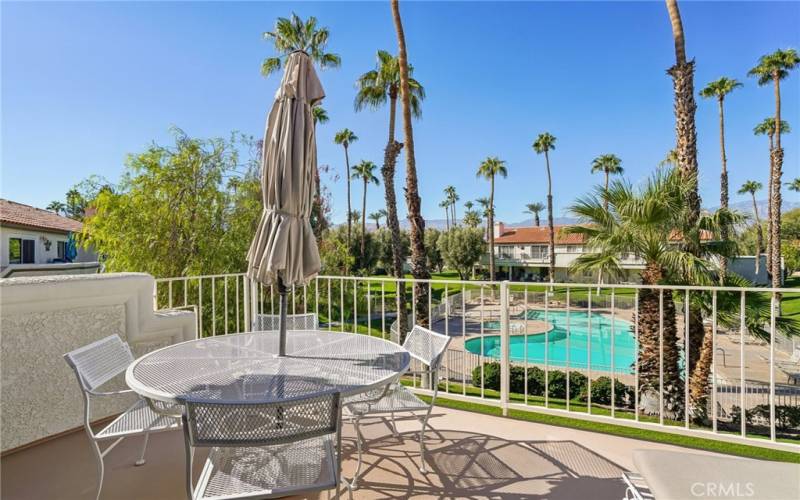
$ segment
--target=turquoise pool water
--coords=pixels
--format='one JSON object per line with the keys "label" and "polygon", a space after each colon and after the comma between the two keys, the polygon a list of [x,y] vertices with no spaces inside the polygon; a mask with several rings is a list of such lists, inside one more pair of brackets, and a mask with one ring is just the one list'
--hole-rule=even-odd
{"label": "turquoise pool water", "polygon": [[[548,311],[546,320],[554,326],[547,335],[547,344],[544,334],[528,335],[526,343],[525,335],[512,335],[510,342],[510,356],[512,361],[525,362],[526,356],[529,363],[545,364],[545,353],[549,366],[566,367],[568,357],[570,367],[579,368],[588,368],[589,350],[591,350],[591,370],[612,371],[612,340],[613,342],[613,368],[616,373],[633,373],[636,351],[635,341],[630,322],[597,313],[591,314],[591,339],[589,335],[589,314],[584,311],[571,311],[568,316],[567,311]],[[480,336],[465,341],[465,347],[469,352],[500,359],[500,335],[484,335],[482,352]],[[545,312],[541,310],[527,310],[528,319],[545,320]],[[492,326],[485,324],[488,329]]]}

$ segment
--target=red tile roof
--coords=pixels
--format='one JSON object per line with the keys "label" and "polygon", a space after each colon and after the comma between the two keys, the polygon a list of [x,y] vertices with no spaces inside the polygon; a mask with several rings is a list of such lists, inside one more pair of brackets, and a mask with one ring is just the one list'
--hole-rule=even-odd
{"label": "red tile roof", "polygon": [[53,212],[41,209],[4,199],[0,198],[0,224],[8,224],[35,229],[39,229],[65,233],[72,232],[78,232],[82,230],[83,224],[78,221],[58,215]]}
{"label": "red tile roof", "polygon": [[[545,244],[549,243],[549,232],[547,227],[518,227],[514,228],[506,228],[504,233],[495,239],[495,243],[506,244]],[[555,232],[555,244],[582,244],[584,240],[583,236],[579,234],[568,234],[560,229],[568,226],[554,226]]]}
{"label": "red tile roof", "polygon": [[[495,238],[495,244],[549,244],[549,232],[547,227],[516,227],[514,228],[506,228],[503,234]],[[572,234],[560,230],[570,226],[564,225],[559,226],[554,226],[555,234],[555,243],[559,245],[579,245],[584,243],[584,237],[580,234]],[[712,233],[703,230],[701,238],[706,241],[712,239]],[[675,241],[681,240],[681,236],[677,231],[670,236],[670,240]]]}

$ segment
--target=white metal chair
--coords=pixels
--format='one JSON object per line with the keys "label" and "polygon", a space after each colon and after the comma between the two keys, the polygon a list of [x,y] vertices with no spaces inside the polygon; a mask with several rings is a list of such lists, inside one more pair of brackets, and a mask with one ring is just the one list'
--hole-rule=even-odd
{"label": "white metal chair", "polygon": [[[79,383],[84,401],[84,426],[97,458],[99,478],[96,498],[100,498],[104,475],[104,457],[125,437],[143,435],[144,439],[141,454],[135,465],[139,466],[145,463],[145,454],[150,433],[175,429],[180,425],[180,420],[154,412],[145,400],[141,398],[96,434],[91,428],[91,397],[111,396],[132,393],[130,389],[106,391],[97,390],[126,369],[134,359],[128,345],[117,335],[112,335],[70,352],[64,355],[65,360],[75,373]],[[100,449],[100,442],[114,439],[112,443],[103,450]]]}
{"label": "white metal chair", "polygon": [[[305,314],[297,314],[287,315],[287,330],[318,330],[318,316],[314,313],[307,313]],[[252,327],[252,331],[277,331],[279,328],[279,315],[267,314],[256,314],[253,319]]]}
{"label": "white metal chair", "polygon": [[[341,471],[341,420],[340,393],[333,391],[279,401],[227,402],[216,400],[186,398],[183,418],[186,459],[186,487],[189,499],[271,498],[334,489],[338,500]],[[212,448],[195,486],[192,479],[192,460],[195,446]]]}
{"label": "white metal chair", "polygon": [[395,413],[412,413],[419,419],[422,425],[419,435],[420,455],[420,471],[426,474],[425,460],[424,434],[430,414],[438,393],[438,371],[443,357],[451,338],[420,326],[415,325],[404,341],[403,346],[414,359],[427,366],[426,370],[407,372],[424,377],[433,389],[431,404],[426,403],[407,388],[399,383],[391,384],[378,393],[373,392],[372,399],[367,396],[346,401],[345,408],[352,418],[356,430],[358,461],[356,472],[351,485],[356,487],[362,463],[362,437],[359,426],[361,418],[369,415],[390,414],[392,425],[393,435],[398,436],[395,421]]}

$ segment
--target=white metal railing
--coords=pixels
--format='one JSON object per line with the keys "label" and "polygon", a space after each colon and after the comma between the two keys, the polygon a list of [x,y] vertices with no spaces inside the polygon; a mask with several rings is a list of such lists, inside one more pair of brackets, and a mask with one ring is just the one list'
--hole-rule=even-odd
{"label": "white metal railing", "polygon": [[[317,313],[322,329],[379,336],[395,342],[401,341],[396,322],[399,283],[405,283],[407,314],[412,325],[418,321],[417,287],[427,292],[426,303],[433,329],[454,337],[442,366],[441,391],[456,399],[479,400],[504,409],[564,413],[575,417],[789,449],[800,452],[800,385],[800,363],[785,350],[796,343],[777,331],[777,294],[800,297],[800,290],[763,288],[660,286],[558,283],[552,284],[498,281],[424,280],[370,277],[318,276],[307,284],[290,289],[289,313]],[[250,331],[254,314],[278,312],[277,289],[253,283],[242,273],[157,279],[153,297],[158,308],[195,307],[198,313],[198,335],[207,336]],[[713,349],[704,418],[695,420],[689,409],[689,353],[687,304],[701,293],[708,301],[705,318]],[[658,379],[656,400],[642,397],[639,306],[642,292],[647,289],[658,295]],[[664,355],[665,299],[668,295],[674,298],[681,360],[680,373],[684,403],[679,414],[671,414],[664,406]],[[756,300],[771,305],[763,327],[769,333],[769,341],[753,342],[747,327],[746,310]],[[720,297],[727,305],[738,304],[738,312],[719,311]]]}

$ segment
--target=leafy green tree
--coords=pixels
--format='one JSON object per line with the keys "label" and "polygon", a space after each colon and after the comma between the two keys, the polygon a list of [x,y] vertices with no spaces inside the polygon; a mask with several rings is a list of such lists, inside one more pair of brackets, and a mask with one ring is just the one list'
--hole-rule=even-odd
{"label": "leafy green tree", "polygon": [[540,212],[546,207],[542,203],[538,202],[526,204],[526,208],[525,213],[531,214],[534,219],[535,226],[538,227],[540,226]]}
{"label": "leafy green tree", "polygon": [[441,273],[444,263],[442,256],[437,244],[443,233],[435,228],[426,228],[425,235],[425,246],[427,254],[427,264],[430,269],[435,269]]}
{"label": "leafy green tree", "polygon": [[[326,231],[320,244],[320,254],[323,261],[323,266],[326,272],[330,269],[335,275],[343,275],[355,273],[364,276],[373,274],[381,256],[381,245],[380,238],[376,237],[375,233],[365,233],[364,238],[364,255],[360,254],[360,228],[356,227],[356,238],[352,240],[349,248],[347,244],[346,227],[340,226]],[[334,253],[330,256],[324,254],[329,250]]]}
{"label": "leafy green tree", "polygon": [[437,245],[444,262],[448,267],[456,270],[462,280],[467,280],[474,266],[478,263],[481,256],[485,251],[485,244],[482,233],[479,229],[466,227],[456,227],[451,230],[441,235],[438,240]]}
{"label": "leafy green tree", "polygon": [[[385,227],[376,232],[374,236],[379,248],[378,261],[378,265],[384,269],[387,275],[393,275],[393,268],[392,270],[394,254],[392,235],[390,230]],[[410,249],[410,240],[407,232],[401,231],[400,236],[401,240],[400,251],[399,255],[403,261],[408,257]]]}
{"label": "leafy green tree", "polygon": [[490,181],[489,207],[487,223],[489,234],[489,271],[490,279],[494,279],[495,274],[494,237],[493,225],[494,227],[494,210],[495,178],[498,176],[507,177],[507,169],[506,162],[496,157],[487,157],[479,166],[476,176],[486,179]]}
{"label": "leafy green tree", "polygon": [[367,188],[369,183],[379,185],[379,179],[373,174],[377,167],[373,162],[367,160],[363,160],[359,163],[351,168],[351,179],[359,179],[363,181],[363,190],[361,218],[361,244],[360,253],[362,260],[365,258],[366,226],[366,219],[367,215],[366,208]]}
{"label": "leafy green tree", "polygon": [[253,140],[245,137],[202,139],[191,138],[179,129],[173,129],[174,146],[152,145],[143,152],[129,155],[122,179],[115,189],[101,189],[92,203],[96,213],[86,220],[81,240],[83,245],[91,245],[104,259],[107,270],[146,272],[158,277],[165,277],[242,272],[246,267],[246,255],[262,209],[257,159],[253,157],[240,164],[240,150],[247,150]]}
{"label": "leafy green tree", "polygon": [[305,21],[293,13],[290,18],[279,17],[276,22],[274,30],[263,33],[264,39],[272,41],[278,56],[266,58],[262,63],[261,72],[265,77],[279,70],[290,53],[297,51],[304,51],[321,68],[333,68],[341,66],[341,58],[337,54],[325,52],[330,33],[327,27],[318,27],[316,18],[312,16]]}
{"label": "leafy green tree", "polygon": [[784,217],[783,236],[785,241],[800,243],[800,208],[796,208],[787,212]]}
{"label": "leafy green tree", "polygon": [[478,212],[470,209],[465,211],[463,218],[463,221],[466,226],[472,228],[477,228],[481,224],[482,220]]}
{"label": "leafy green tree", "polygon": [[755,273],[758,274],[760,270],[760,257],[764,251],[762,227],[758,211],[758,206],[756,200],[755,193],[763,188],[763,185],[759,182],[751,180],[747,180],[738,191],[739,195],[750,194],[752,201],[754,214],[755,228],[757,238],[755,256]]}
{"label": "leafy green tree", "polygon": [[555,149],[556,137],[547,132],[539,134],[532,146],[534,150],[537,154],[544,154],[546,163],[546,169],[548,181],[547,207],[548,213],[549,245],[549,265],[548,267],[549,281],[554,283],[555,275],[555,233],[553,221],[552,181],[549,156],[549,152]]}
{"label": "leafy green tree", "polygon": [[783,159],[783,150],[781,146],[781,102],[780,81],[788,77],[791,71],[800,65],[800,55],[793,49],[779,50],[761,57],[757,66],[751,69],[747,75],[757,77],[759,86],[773,84],[775,99],[775,136],[774,147],[771,151],[770,196],[769,202],[771,207],[770,218],[771,223],[770,232],[770,246],[772,282],[772,286],[776,288],[781,286],[781,183]]}

